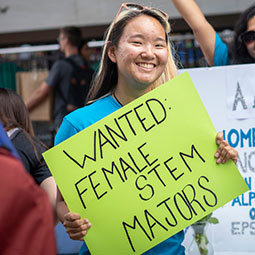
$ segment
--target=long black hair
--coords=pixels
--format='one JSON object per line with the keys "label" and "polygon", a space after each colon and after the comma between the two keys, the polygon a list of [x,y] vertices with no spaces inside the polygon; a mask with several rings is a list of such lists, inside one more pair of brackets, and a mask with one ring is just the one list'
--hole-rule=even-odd
{"label": "long black hair", "polygon": [[233,44],[230,48],[230,54],[231,64],[237,64],[254,63],[255,59],[251,57],[248,51],[246,46],[242,40],[241,37],[242,33],[243,33],[247,30],[247,26],[248,22],[251,18],[255,16],[255,5],[252,5],[241,14],[236,24],[235,29],[235,36]]}
{"label": "long black hair", "polygon": [[46,149],[48,149],[47,146],[42,143],[39,139],[34,136],[34,132],[31,119],[30,118],[29,113],[22,98],[14,91],[9,89],[0,88],[0,119],[6,131],[16,128],[20,128],[24,134],[31,144],[33,148],[36,158],[40,161],[37,149],[35,143],[39,143]]}

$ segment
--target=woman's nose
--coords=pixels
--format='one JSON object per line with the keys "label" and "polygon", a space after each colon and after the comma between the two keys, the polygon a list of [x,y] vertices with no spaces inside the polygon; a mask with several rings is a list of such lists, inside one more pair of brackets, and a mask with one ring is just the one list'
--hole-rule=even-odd
{"label": "woman's nose", "polygon": [[152,45],[146,45],[145,47],[144,45],[143,52],[142,51],[141,55],[143,58],[148,58],[153,59],[155,56],[154,49]]}

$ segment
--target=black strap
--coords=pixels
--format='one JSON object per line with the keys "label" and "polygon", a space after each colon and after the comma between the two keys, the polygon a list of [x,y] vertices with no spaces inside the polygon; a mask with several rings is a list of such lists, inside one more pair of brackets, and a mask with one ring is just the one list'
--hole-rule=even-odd
{"label": "black strap", "polygon": [[69,62],[67,63],[71,64],[72,68],[77,69],[77,68],[80,69],[81,67],[77,64],[76,63],[76,62],[69,57],[67,58],[65,58],[64,61]]}
{"label": "black strap", "polygon": [[[75,63],[70,57],[63,59],[65,62],[70,64],[72,68],[72,72],[75,70],[73,69],[78,67],[79,68],[81,67]],[[66,105],[68,104],[68,100],[64,95],[60,88],[58,87],[60,86],[56,86],[56,89],[60,96],[62,98]]]}

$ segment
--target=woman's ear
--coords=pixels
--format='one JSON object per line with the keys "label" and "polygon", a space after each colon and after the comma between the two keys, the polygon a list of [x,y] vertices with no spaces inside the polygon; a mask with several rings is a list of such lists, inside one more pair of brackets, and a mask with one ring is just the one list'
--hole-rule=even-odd
{"label": "woman's ear", "polygon": [[115,46],[111,46],[109,47],[107,52],[108,56],[113,63],[116,63],[117,62],[116,57],[116,47]]}

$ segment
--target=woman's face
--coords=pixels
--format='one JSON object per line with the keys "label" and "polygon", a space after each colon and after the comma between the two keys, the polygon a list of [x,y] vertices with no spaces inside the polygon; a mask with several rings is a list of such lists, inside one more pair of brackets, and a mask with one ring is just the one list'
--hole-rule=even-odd
{"label": "woman's face", "polygon": [[81,49],[81,54],[84,59],[88,62],[90,61],[90,57],[92,53],[91,47],[90,49],[87,44],[84,44]]}
{"label": "woman's face", "polygon": [[135,18],[134,18],[127,24],[119,41],[118,47],[112,47],[108,52],[110,59],[117,64],[118,72],[118,80],[117,87],[121,87],[126,89],[128,88],[140,91],[146,91],[152,83],[158,79],[164,70],[168,59],[168,52],[164,29],[157,19],[146,15],[141,15]]}
{"label": "woman's face", "polygon": [[[246,42],[246,47],[251,57],[255,59],[255,41],[253,41],[255,40],[251,41],[247,43]],[[247,26],[247,31],[255,31],[255,16],[254,16],[248,21]]]}

